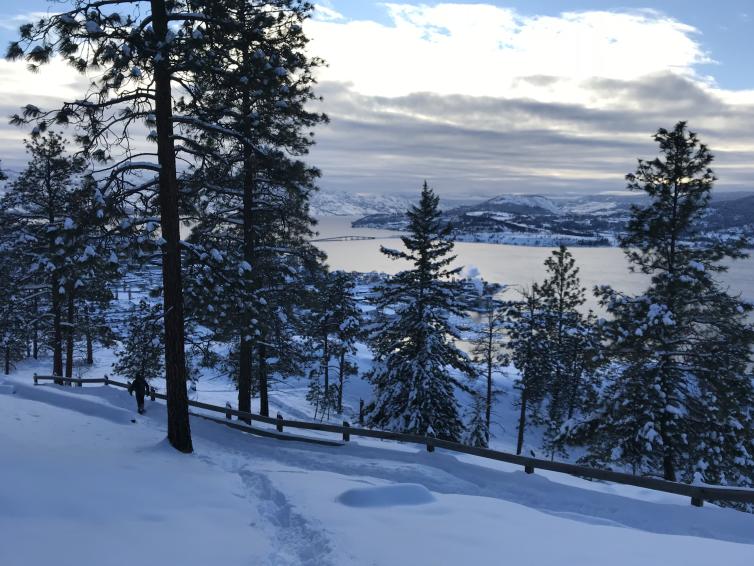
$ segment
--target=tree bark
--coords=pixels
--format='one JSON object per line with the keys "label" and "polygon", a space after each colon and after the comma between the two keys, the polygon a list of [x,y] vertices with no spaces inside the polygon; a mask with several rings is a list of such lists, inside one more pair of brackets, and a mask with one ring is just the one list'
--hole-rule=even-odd
{"label": "tree bark", "polygon": [[[51,303],[53,314],[53,369],[52,374],[55,376],[63,376],[62,334],[62,329],[61,325],[62,321],[62,308],[59,290],[59,275],[53,274],[51,283],[52,291]],[[62,380],[56,380],[56,383],[63,384]]]}
{"label": "tree bark", "polygon": [[517,445],[516,454],[520,455],[523,449],[525,425],[526,423],[527,395],[526,388],[523,387],[521,395],[521,405],[519,419],[517,441]]}
{"label": "tree bark", "polygon": [[[189,419],[184,346],[184,324],[180,250],[179,201],[172,119],[172,105],[171,78],[167,53],[162,53],[162,58],[155,62],[155,108],[158,154],[158,160],[160,165],[159,188],[160,219],[162,236],[165,242],[162,248],[162,262],[165,344],[168,438],[171,445],[181,452],[188,453],[193,452]],[[163,44],[168,31],[168,24],[165,0],[150,0],[155,36],[161,39]]]}
{"label": "tree bark", "polygon": [[[243,188],[242,207],[243,255],[244,259],[252,268],[256,269],[255,247],[253,223],[254,219],[253,209],[255,188],[254,163],[253,149],[248,143],[244,143],[243,152]],[[252,367],[252,342],[245,337],[254,330],[251,326],[253,315],[251,305],[246,304],[241,331],[240,358],[238,385],[238,402],[239,410],[251,412],[251,384],[253,372]],[[244,135],[248,138],[251,133],[251,125],[248,120],[251,112],[251,96],[248,89],[244,89],[242,96],[243,121]],[[243,59],[241,63],[248,73],[249,47],[244,47],[242,54]],[[239,22],[245,27],[246,13],[244,6],[238,13]],[[257,278],[254,273],[245,272],[244,277]],[[262,371],[260,364],[260,376]]]}
{"label": "tree bark", "polygon": [[343,349],[340,354],[339,367],[339,376],[338,399],[338,413],[342,414],[343,388],[344,384],[345,360],[346,355],[345,353],[345,349]]}
{"label": "tree bark", "polygon": [[260,414],[264,416],[269,416],[268,384],[266,360],[266,348],[264,344],[260,343],[258,348],[259,362],[259,380],[260,402]]}
{"label": "tree bark", "polygon": [[[238,389],[238,411],[251,412],[251,389],[252,369],[251,365],[252,361],[252,349],[251,344],[244,334],[241,338],[239,352],[239,366]],[[240,417],[238,419],[250,424],[249,420],[245,418]]]}
{"label": "tree bark", "polygon": [[68,293],[66,298],[67,302],[67,315],[66,319],[67,323],[66,344],[66,356],[65,377],[71,378],[73,372],[74,350],[74,331],[75,303],[73,286],[72,284],[68,286]]}
{"label": "tree bark", "polygon": [[87,329],[86,334],[86,361],[87,365],[93,365],[93,341],[91,333],[91,330]]}
{"label": "tree bark", "polygon": [[323,345],[323,362],[324,384],[324,393],[326,398],[328,394],[329,384],[329,363],[330,359],[329,346],[329,342],[327,334],[325,334]]}
{"label": "tree bark", "polygon": [[493,387],[492,384],[492,353],[490,348],[490,356],[487,370],[487,390],[486,395],[485,416],[485,420],[488,438],[490,434],[491,418],[492,394]]}
{"label": "tree bark", "polygon": [[5,350],[5,358],[4,371],[5,375],[9,375],[10,373],[10,363],[11,349],[9,345],[6,345]]}

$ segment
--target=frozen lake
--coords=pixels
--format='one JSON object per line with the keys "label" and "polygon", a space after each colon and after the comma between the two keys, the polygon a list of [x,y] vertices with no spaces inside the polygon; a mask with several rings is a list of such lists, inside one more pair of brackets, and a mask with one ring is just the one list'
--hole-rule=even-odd
{"label": "frozen lake", "polygon": [[[321,237],[353,235],[376,237],[375,240],[332,242],[321,242],[317,245],[328,254],[328,263],[331,268],[363,272],[378,271],[393,273],[405,268],[405,264],[389,259],[380,252],[380,246],[398,247],[402,244],[394,231],[352,228],[351,223],[356,217],[338,216],[320,217],[318,229]],[[544,261],[553,248],[473,243],[456,243],[457,265],[477,267],[486,280],[513,286],[526,286],[544,277]],[[570,248],[579,266],[582,283],[590,293],[593,286],[599,284],[608,284],[618,289],[631,293],[641,291],[647,282],[645,276],[630,273],[622,250],[618,248],[581,248]],[[754,258],[732,262],[729,272],[721,277],[731,290],[754,302]],[[588,306],[596,306],[592,299]]]}

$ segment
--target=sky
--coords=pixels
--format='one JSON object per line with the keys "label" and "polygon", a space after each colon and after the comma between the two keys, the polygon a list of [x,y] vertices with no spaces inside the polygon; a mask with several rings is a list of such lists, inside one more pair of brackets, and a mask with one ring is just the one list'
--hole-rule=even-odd
{"label": "sky", "polygon": [[[323,57],[329,65],[320,71],[317,92],[325,98],[321,106],[332,121],[317,131],[318,143],[307,160],[321,168],[323,189],[381,193],[416,192],[425,178],[442,194],[455,197],[507,193],[560,193],[616,191],[625,187],[624,175],[635,168],[636,158],[651,158],[657,153],[651,133],[684,119],[714,151],[719,191],[754,191],[754,0],[682,1],[585,0],[425,1],[319,0],[314,17],[305,27],[313,54]],[[22,64],[2,61],[0,65],[0,114],[7,115],[29,101],[43,107],[76,95],[83,83],[73,72],[56,64],[31,77]],[[0,42],[7,43],[30,12],[48,10],[44,0],[4,0],[0,5]],[[0,157],[9,169],[21,169],[24,158],[20,143],[26,132],[0,122]]]}

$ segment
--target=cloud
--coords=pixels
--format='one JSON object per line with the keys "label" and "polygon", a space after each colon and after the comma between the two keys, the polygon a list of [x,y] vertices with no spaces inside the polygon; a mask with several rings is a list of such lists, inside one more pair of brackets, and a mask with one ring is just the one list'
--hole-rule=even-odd
{"label": "cloud", "polygon": [[[715,152],[720,189],[754,189],[754,91],[728,91],[696,71],[698,65],[712,60],[699,43],[699,31],[655,11],[613,12],[570,12],[555,16],[524,16],[512,10],[484,4],[420,6],[393,3],[385,5],[391,24],[347,19],[323,1],[317,20],[306,23],[312,51],[328,61],[317,90],[333,122],[317,131],[318,142],[308,159],[323,170],[322,187],[360,192],[415,192],[426,177],[444,195],[514,192],[619,191],[625,187],[624,175],[635,168],[637,157],[653,157],[658,149],[650,137],[660,127],[669,127],[683,118]],[[7,115],[29,101],[46,108],[63,99],[79,98],[88,81],[59,62],[42,69],[38,76],[30,75],[21,63],[0,62],[0,114]],[[7,164],[23,163],[24,155],[19,140],[27,132],[0,125],[0,158]]]}
{"label": "cloud", "polygon": [[[658,152],[651,135],[660,127],[669,127],[684,118],[718,156],[714,166],[720,178],[719,189],[753,189],[754,110],[730,105],[690,79],[664,72],[637,81],[591,80],[587,86],[600,96],[616,101],[614,108],[597,109],[569,103],[545,103],[533,100],[418,93],[397,97],[370,96],[355,92],[351,86],[340,83],[322,83],[319,89],[333,122],[320,130],[310,159],[324,170],[322,183],[325,188],[379,192],[415,191],[426,177],[445,195],[492,194],[507,192],[616,191],[625,187],[624,175],[635,168],[637,158],[651,158]],[[678,104],[678,92],[685,93]]]}
{"label": "cloud", "polygon": [[345,17],[331,6],[326,4],[315,4],[314,18],[319,21],[332,22],[337,21],[341,21],[345,20]]}
{"label": "cloud", "polygon": [[[357,92],[374,95],[397,96],[422,91],[439,93],[533,98],[545,101],[558,100],[575,102],[584,98],[584,90],[577,87],[579,82],[592,77],[627,80],[658,72],[672,70],[680,74],[694,75],[694,66],[711,60],[695,40],[697,31],[692,27],[652,11],[630,12],[568,12],[556,17],[548,16],[525,17],[511,9],[482,4],[442,4],[434,6],[402,4],[386,4],[391,26],[369,21],[314,21],[309,23],[313,49],[330,63],[321,75],[323,80],[350,81]],[[521,77],[561,78],[555,90],[553,81],[520,81]]]}

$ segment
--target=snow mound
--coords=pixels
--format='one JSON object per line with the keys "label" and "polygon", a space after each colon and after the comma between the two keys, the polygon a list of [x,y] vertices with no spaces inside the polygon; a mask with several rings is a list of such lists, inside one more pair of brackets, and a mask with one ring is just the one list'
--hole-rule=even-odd
{"label": "snow mound", "polygon": [[435,498],[427,488],[418,484],[395,484],[386,486],[351,489],[344,492],[335,499],[339,502],[350,507],[365,508],[419,505],[435,502]]}
{"label": "snow mound", "polygon": [[0,381],[0,395],[11,395],[15,394],[15,390],[14,386],[5,382],[1,380]]}

